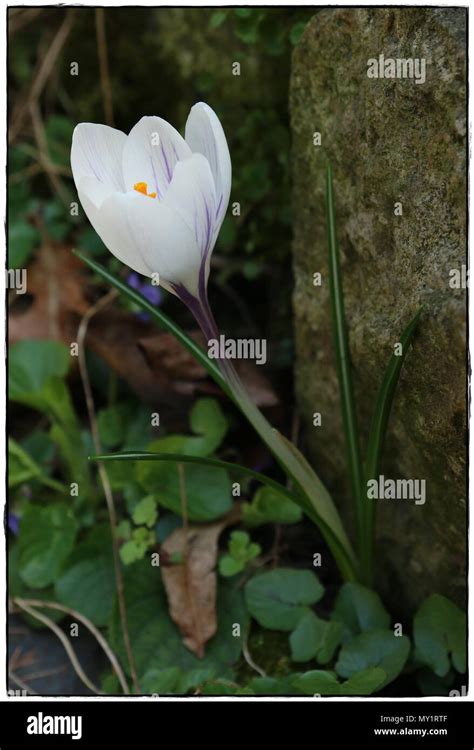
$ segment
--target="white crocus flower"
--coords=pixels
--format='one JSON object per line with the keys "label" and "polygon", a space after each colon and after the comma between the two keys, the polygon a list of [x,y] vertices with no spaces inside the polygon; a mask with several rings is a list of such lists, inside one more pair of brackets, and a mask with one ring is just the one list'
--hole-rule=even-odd
{"label": "white crocus flower", "polygon": [[200,102],[193,106],[187,120],[184,140],[175,128],[160,117],[144,116],[132,129],[128,136],[119,130],[101,124],[81,123],[74,130],[71,154],[71,166],[80,201],[92,225],[108,249],[120,260],[138,273],[151,277],[159,276],[160,284],[192,306],[205,299],[211,254],[228,205],[231,183],[231,162],[224,131],[216,114],[207,104]]}
{"label": "white crocus flower", "polygon": [[[228,205],[231,183],[231,161],[225,136],[218,117],[208,105],[199,103],[192,107],[186,124],[185,139],[168,123],[159,117],[143,117],[127,136],[122,132],[104,125],[85,123],[78,125],[74,131],[71,155],[72,170],[79,197],[88,218],[108,249],[124,263],[137,272],[151,277],[159,273],[160,283],[181,298],[190,308],[208,341],[220,337],[207,298],[207,283],[211,254]],[[251,400],[230,360],[218,359],[230,395],[294,481],[304,510],[322,526],[328,544],[342,562],[346,574],[353,575],[354,557],[338,513],[326,489],[301,454],[272,427]]]}

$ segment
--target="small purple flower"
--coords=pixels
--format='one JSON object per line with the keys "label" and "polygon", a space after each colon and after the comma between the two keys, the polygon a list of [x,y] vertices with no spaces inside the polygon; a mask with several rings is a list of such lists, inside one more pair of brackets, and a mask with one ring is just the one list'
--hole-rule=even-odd
{"label": "small purple flower", "polygon": [[8,528],[13,535],[17,536],[19,532],[19,526],[20,522],[19,518],[16,514],[9,512],[8,515]]}

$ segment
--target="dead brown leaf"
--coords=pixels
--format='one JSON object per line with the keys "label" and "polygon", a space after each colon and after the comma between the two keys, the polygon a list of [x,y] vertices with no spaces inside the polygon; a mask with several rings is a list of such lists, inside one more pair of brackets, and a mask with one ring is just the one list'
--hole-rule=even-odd
{"label": "dead brown leaf", "polygon": [[23,306],[24,301],[21,295],[11,295],[12,305],[9,311],[9,342],[13,343],[25,339],[53,339],[62,341],[69,345],[73,338],[77,329],[77,315],[83,315],[89,306],[85,291],[85,282],[84,265],[72,252],[70,246],[47,242],[38,251],[34,260],[27,269],[27,289],[29,304],[26,310]]}
{"label": "dead brown leaf", "polygon": [[217,631],[216,599],[217,579],[214,569],[216,564],[218,548],[218,537],[226,526],[236,523],[240,516],[240,506],[236,503],[231,511],[224,517],[215,523],[202,525],[192,525],[175,530],[165,541],[160,550],[167,556],[181,555],[185,562],[162,567],[162,577],[168,599],[171,617],[178,627],[183,636],[183,644],[200,658],[204,656],[205,645]]}
{"label": "dead brown leaf", "polygon": [[[144,321],[132,313],[111,305],[95,316],[89,324],[86,345],[102,358],[112,370],[125,380],[144,402],[154,403],[173,393],[190,397],[197,394],[222,395],[221,390],[209,378],[206,371],[172,335],[158,330],[154,323]],[[28,268],[27,286],[29,307],[20,296],[10,295],[13,302],[9,311],[9,344],[26,339],[53,339],[61,341],[67,345],[76,340],[80,320],[97,298],[97,289],[93,288],[90,275],[81,260],[73,254],[71,246],[46,239]],[[234,364],[257,407],[268,407],[279,403],[276,394],[267,378],[261,374],[254,362],[238,361]],[[199,330],[187,332],[195,342],[206,349],[205,338]]]}

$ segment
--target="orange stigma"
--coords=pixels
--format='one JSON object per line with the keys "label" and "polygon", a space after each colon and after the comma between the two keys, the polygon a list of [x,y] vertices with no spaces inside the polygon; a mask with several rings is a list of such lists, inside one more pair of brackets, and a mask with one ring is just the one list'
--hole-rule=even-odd
{"label": "orange stigma", "polygon": [[157,194],[156,192],[150,193],[148,193],[147,183],[145,182],[139,182],[135,184],[134,185],[134,190],[148,197],[152,198],[156,198]]}

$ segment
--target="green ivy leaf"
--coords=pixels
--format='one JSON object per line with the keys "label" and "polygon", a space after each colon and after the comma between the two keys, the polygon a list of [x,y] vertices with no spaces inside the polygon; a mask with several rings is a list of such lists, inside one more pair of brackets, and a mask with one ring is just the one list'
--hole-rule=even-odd
{"label": "green ivy leaf", "polygon": [[120,549],[120,556],[124,565],[129,565],[144,558],[149,548],[155,544],[156,539],[155,532],[142,526],[133,530],[131,538],[122,545]]}
{"label": "green ivy leaf", "polygon": [[245,588],[246,601],[250,614],[264,627],[275,630],[291,631],[296,627],[303,616],[309,611],[308,606],[317,602],[323,595],[324,589],[315,574],[309,571],[304,571],[280,568],[256,576],[248,582]]}
{"label": "green ivy leaf", "polygon": [[366,631],[388,628],[390,624],[390,616],[384,607],[378,594],[358,583],[348,582],[341,587],[337,597],[331,619],[344,623],[344,640],[348,640],[353,636]]}
{"label": "green ivy leaf", "polygon": [[422,603],[414,619],[414,630],[415,654],[416,659],[431,668],[437,676],[444,677],[449,672],[451,665],[460,673],[464,673],[466,669],[466,615],[457,606],[444,596],[437,594],[433,594]]}
{"label": "green ivy leaf", "polygon": [[219,571],[222,576],[227,577],[231,577],[235,575],[244,570],[245,566],[245,562],[241,560],[235,558],[229,555],[223,555],[219,560]]}
{"label": "green ivy leaf", "polygon": [[123,544],[120,548],[120,557],[122,562],[126,567],[140,560],[143,560],[147,550],[147,545],[143,542],[138,541],[134,539],[130,539]]}
{"label": "green ivy leaf", "polygon": [[140,500],[139,502],[135,507],[132,516],[134,523],[141,526],[143,524],[151,528],[155,525],[158,517],[157,504],[156,497],[149,495]]}
{"label": "green ivy leaf", "polygon": [[289,524],[296,523],[300,521],[302,517],[302,511],[300,507],[284,496],[272,489],[267,487],[261,487],[256,492],[251,503],[244,503],[242,509],[243,520],[246,525],[253,527],[268,523]]}
{"label": "green ivy leaf", "polygon": [[28,585],[34,588],[43,588],[54,582],[58,577],[62,564],[72,550],[77,530],[77,525],[70,507],[65,504],[53,504],[46,507],[28,505],[21,519],[21,533],[19,537],[19,573],[23,581]]}
{"label": "green ivy leaf", "polygon": [[362,633],[343,646],[340,652],[338,660],[335,666],[337,673],[343,677],[350,677],[363,670],[374,667],[379,667],[383,669],[386,675],[383,686],[394,680],[401,672],[407,660],[410,650],[410,640],[405,636],[397,636],[390,630],[374,630]]}
{"label": "green ivy leaf", "polygon": [[342,625],[337,622],[328,622],[316,616],[314,612],[309,611],[300,621],[293,632],[290,636],[290,643],[292,658],[294,661],[305,662],[311,659],[316,658],[319,663],[324,664],[329,662],[333,657],[335,652],[341,641],[342,631]]}

